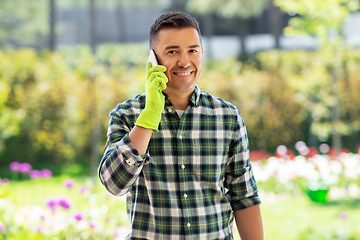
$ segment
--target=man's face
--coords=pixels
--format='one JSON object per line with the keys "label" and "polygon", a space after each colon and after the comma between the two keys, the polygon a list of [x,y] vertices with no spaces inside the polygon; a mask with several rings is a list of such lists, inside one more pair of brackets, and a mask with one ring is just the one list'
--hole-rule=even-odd
{"label": "man's face", "polygon": [[176,29],[172,28],[170,29],[164,29],[159,32],[153,47],[157,56],[158,62],[161,65],[165,66],[167,69],[165,73],[168,78],[167,88],[163,91],[168,95],[174,93],[184,95],[188,95],[192,93],[201,76],[203,51],[200,40],[200,36],[195,28],[190,28]]}

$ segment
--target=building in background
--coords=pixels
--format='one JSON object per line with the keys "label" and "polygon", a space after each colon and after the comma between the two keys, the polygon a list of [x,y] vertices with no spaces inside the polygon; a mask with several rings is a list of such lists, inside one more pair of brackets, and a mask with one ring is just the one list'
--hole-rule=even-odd
{"label": "building in background", "polygon": [[[157,17],[165,11],[161,11],[140,9],[133,9],[121,12],[116,9],[112,10],[106,9],[96,9],[96,40],[97,44],[115,43],[142,43],[147,44],[149,31],[150,26]],[[222,18],[215,15],[205,17],[192,14],[199,21],[201,30],[203,34],[203,41],[205,49],[205,57],[209,57],[220,58],[225,58],[231,56],[238,56],[241,54],[240,43],[240,39],[235,35],[236,21]],[[57,24],[58,28],[57,41],[58,48],[89,43],[89,15],[87,9],[81,9],[59,9],[57,16]],[[274,36],[271,32],[272,27],[269,18],[269,9],[266,9],[261,15],[249,20],[249,33],[245,39],[245,43],[247,54],[253,54],[259,51],[276,48],[276,41]],[[286,36],[282,34],[279,37],[279,49],[317,49],[317,42],[316,38],[296,36]],[[351,44],[360,46],[360,12],[353,14],[349,20],[345,25],[344,30],[345,39]],[[280,31],[285,27],[290,16],[286,13],[280,12]],[[212,35],[204,34],[208,28],[211,28]],[[211,26],[208,26],[209,22],[209,17],[211,18]]]}

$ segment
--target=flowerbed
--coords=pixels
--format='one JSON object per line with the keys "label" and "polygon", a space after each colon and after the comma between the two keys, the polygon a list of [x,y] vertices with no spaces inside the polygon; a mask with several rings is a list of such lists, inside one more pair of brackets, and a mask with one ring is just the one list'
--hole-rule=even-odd
{"label": "flowerbed", "polygon": [[[126,215],[124,198],[115,197],[111,195],[101,186],[97,180],[53,177],[51,171],[47,169],[33,169],[30,164],[14,162],[9,165],[12,172],[11,179],[0,179],[0,240],[25,239],[31,240],[46,239],[124,239],[129,232],[130,227]],[[263,208],[266,210],[266,204],[269,200],[268,196],[277,196],[278,201],[284,201],[280,196],[289,196],[296,200],[300,194],[308,194],[311,200],[322,203],[347,199],[357,199],[360,195],[359,185],[360,165],[360,153],[352,153],[344,149],[337,154],[331,147],[323,145],[318,149],[308,147],[303,143],[299,142],[295,147],[296,151],[288,149],[284,146],[279,146],[274,156],[263,150],[251,152],[251,156],[254,174],[259,186],[260,194],[264,203]],[[299,228],[297,238],[291,239],[310,239],[309,236],[317,236],[313,239],[360,239],[354,237],[360,234],[360,225],[358,232],[344,231],[337,225],[324,233],[314,228],[308,230]],[[348,210],[340,209],[334,217],[346,223]],[[274,217],[265,211],[264,224],[268,217],[272,220],[280,214],[275,211]],[[26,201],[25,196],[40,195],[35,199]],[[315,194],[317,190],[324,194],[322,198]],[[292,206],[289,211],[295,211]],[[268,235],[266,239],[272,239]],[[309,207],[305,203],[304,207]]]}
{"label": "flowerbed", "polygon": [[[54,238],[59,239],[124,239],[129,232],[126,222],[126,218],[124,202],[122,198],[113,197],[104,190],[100,191],[92,180],[75,180],[70,178],[64,179],[52,179],[52,174],[50,170],[34,170],[29,163],[19,163],[15,162],[10,164],[10,168],[13,172],[13,176],[17,179],[19,177],[25,181],[16,181],[0,178],[0,240],[25,239],[29,240],[48,239]],[[23,197],[31,195],[36,194],[42,195],[42,201],[35,203],[30,199],[28,203]],[[22,184],[23,194],[15,196],[13,189]],[[34,189],[29,189],[23,186],[28,182],[33,183]],[[49,186],[48,181],[53,181],[50,183],[52,191],[49,196],[49,189],[43,186]],[[38,200],[37,196],[34,200]]]}
{"label": "flowerbed", "polygon": [[[336,200],[347,198],[355,198],[360,196],[360,153],[360,145],[357,146],[359,153],[352,153],[345,149],[343,149],[337,154],[333,148],[326,145],[321,145],[319,151],[313,147],[308,147],[302,142],[298,142],[295,147],[299,154],[296,155],[293,150],[288,150],[284,145],[278,146],[275,156],[268,155],[265,151],[253,152],[251,154],[254,160],[252,162],[254,174],[259,186],[259,188],[267,192],[282,193],[291,193],[306,192],[312,200],[320,202],[325,202],[329,199]],[[320,200],[313,196],[315,192],[323,194],[325,192],[327,196]]]}

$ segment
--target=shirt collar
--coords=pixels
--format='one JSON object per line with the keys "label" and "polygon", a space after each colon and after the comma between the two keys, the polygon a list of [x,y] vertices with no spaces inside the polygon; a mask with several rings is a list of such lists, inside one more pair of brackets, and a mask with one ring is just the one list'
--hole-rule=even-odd
{"label": "shirt collar", "polygon": [[198,85],[197,86],[196,84],[195,89],[190,99],[190,102],[192,102],[196,108],[197,107],[199,106],[200,97],[201,93],[200,89]]}
{"label": "shirt collar", "polygon": [[[195,89],[190,98],[190,104],[191,104],[196,107],[200,106],[199,105],[201,93],[201,91],[198,85],[197,86],[196,84]],[[171,104],[168,97],[164,92],[163,94],[165,95],[166,105],[167,105]]]}

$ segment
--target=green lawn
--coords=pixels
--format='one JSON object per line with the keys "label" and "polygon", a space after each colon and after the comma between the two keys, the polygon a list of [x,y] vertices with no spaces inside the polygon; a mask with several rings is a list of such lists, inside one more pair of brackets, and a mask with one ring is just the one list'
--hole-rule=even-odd
{"label": "green lawn", "polygon": [[[360,200],[330,201],[324,204],[316,203],[309,200],[308,196],[302,195],[294,197],[283,197],[276,200],[269,201],[265,198],[262,205],[262,211],[265,235],[265,240],[274,240],[285,239],[289,240],[310,239],[323,239],[318,236],[327,236],[334,234],[358,236],[356,239],[360,239]],[[326,239],[351,239],[349,238],[337,238],[323,238]],[[343,218],[340,217],[342,214]]]}
{"label": "green lawn", "polygon": [[[352,199],[340,201],[330,201],[325,204],[313,203],[307,196],[300,194],[298,196],[280,195],[279,196],[263,194],[261,207],[263,219],[266,240],[270,240],[331,239],[360,239],[360,219],[360,199]],[[72,201],[72,208],[82,210],[92,205],[95,205],[100,207],[105,205],[109,207],[109,216],[116,215],[117,223],[128,227],[125,206],[125,199],[111,196],[103,187],[96,178],[92,180],[80,178],[75,179],[77,183],[75,187],[68,189],[61,184],[67,177],[55,177],[50,179],[40,179],[16,182],[12,181],[9,186],[1,186],[1,190],[14,199],[18,207],[39,205],[44,207],[44,200],[50,196],[68,196]],[[90,189],[92,194],[85,195],[79,193],[80,186],[85,185]],[[340,234],[343,238],[330,237],[332,234]]]}

